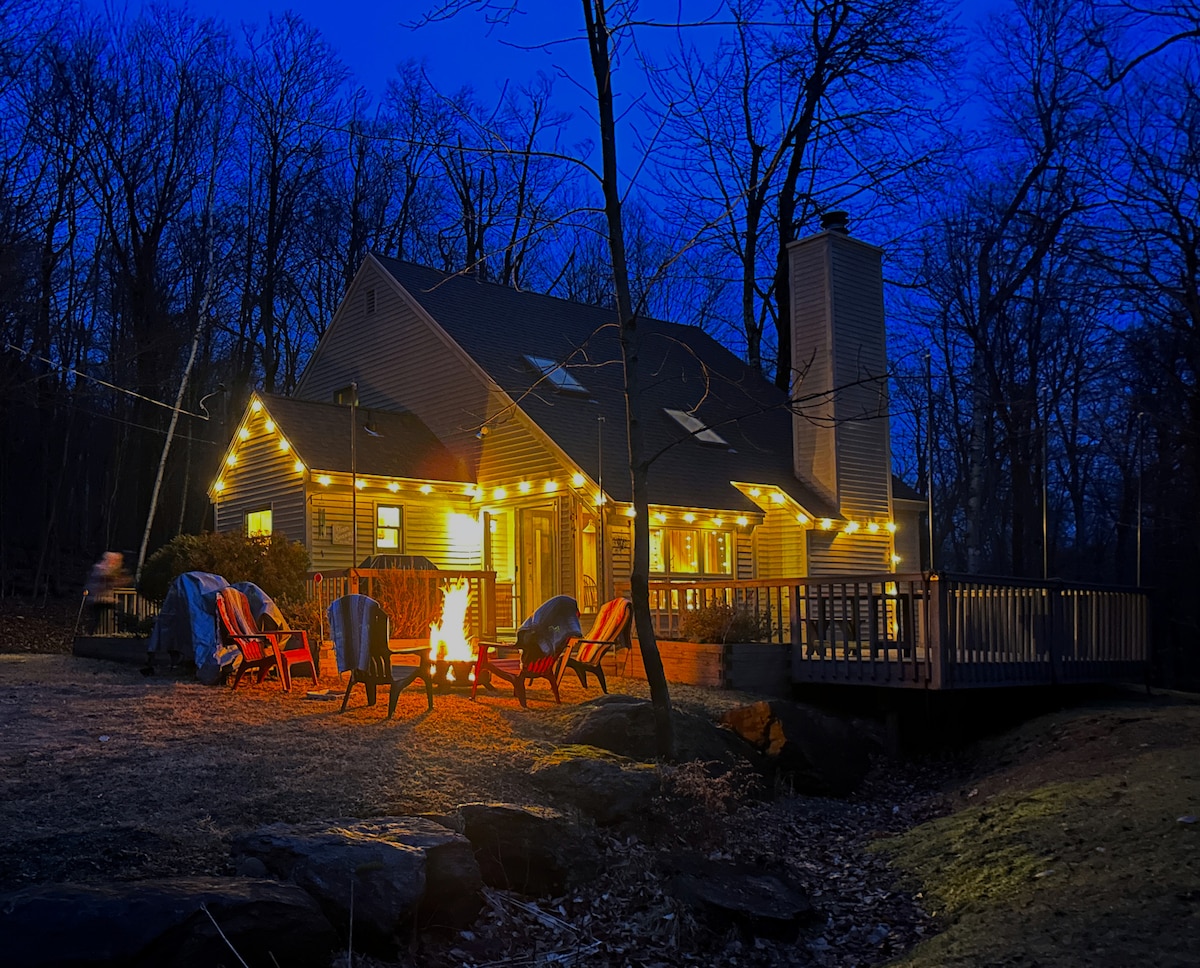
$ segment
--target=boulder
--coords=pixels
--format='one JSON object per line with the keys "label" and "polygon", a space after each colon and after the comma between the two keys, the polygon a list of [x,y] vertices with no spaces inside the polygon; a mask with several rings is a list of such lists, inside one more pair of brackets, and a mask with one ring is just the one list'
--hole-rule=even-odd
{"label": "boulder", "polygon": [[48,884],[0,896],[0,960],[10,968],[40,968],[44,966],[168,966],[172,968],[196,968],[238,964],[238,957],[251,968],[278,966],[324,968],[338,944],[336,933],[314,900],[297,886],[246,878],[199,877],[92,885]]}
{"label": "boulder", "polygon": [[564,746],[535,762],[530,773],[534,783],[557,801],[565,803],[593,817],[598,824],[609,825],[641,821],[661,787],[657,769],[595,747],[585,746]]}
{"label": "boulder", "polygon": [[463,833],[472,843],[484,882],[490,886],[535,895],[560,894],[574,885],[588,881],[598,874],[599,868],[594,840],[588,829],[570,822],[558,812],[548,808],[500,803],[466,803],[458,807]]}
{"label": "boulder", "polygon": [[[648,700],[622,695],[609,695],[578,705],[576,721],[565,739],[568,744],[595,746],[635,760],[650,762],[657,758],[653,704]],[[698,760],[728,768],[738,763],[748,751],[737,737],[706,718],[676,708],[673,712],[675,744],[675,759],[678,763]]]}
{"label": "boulder", "polygon": [[471,843],[467,838],[431,820],[412,817],[393,817],[364,820],[321,820],[297,824],[273,824],[234,839],[234,853],[238,858],[258,858],[273,875],[296,883],[315,898],[336,924],[349,925],[352,911],[356,939],[365,931],[372,942],[388,941],[409,924],[463,927],[471,923],[479,911],[482,882]]}
{"label": "boulder", "polygon": [[877,732],[867,724],[844,717],[835,716],[808,705],[783,701],[756,702],[727,712],[721,717],[723,722],[765,756],[771,772],[778,776],[789,776],[797,792],[814,795],[846,796],[855,790],[870,766],[870,754],[879,748]]}
{"label": "boulder", "polygon": [[722,932],[733,926],[745,935],[789,942],[796,940],[800,926],[813,915],[812,905],[804,892],[772,873],[750,867],[692,857],[669,860],[667,867],[674,870],[667,883],[667,891],[686,904],[715,931]]}

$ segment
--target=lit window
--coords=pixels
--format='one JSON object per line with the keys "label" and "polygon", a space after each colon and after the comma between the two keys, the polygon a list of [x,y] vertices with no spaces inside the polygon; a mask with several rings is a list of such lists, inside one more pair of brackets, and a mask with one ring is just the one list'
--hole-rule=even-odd
{"label": "lit window", "polygon": [[376,545],[377,549],[383,549],[400,550],[401,509],[397,506],[378,505],[377,510],[377,524]]}
{"label": "lit window", "polygon": [[272,532],[272,509],[264,509],[256,511],[247,512],[245,516],[246,532],[248,536],[270,536]]}
{"label": "lit window", "polygon": [[668,557],[671,571],[677,573],[694,574],[700,571],[699,553],[700,549],[697,531],[689,529],[670,529],[668,533]]}
{"label": "lit window", "polygon": [[732,541],[729,533],[724,531],[702,531],[701,535],[703,556],[703,569],[705,573],[714,574],[732,574]]}
{"label": "lit window", "polygon": [[569,373],[565,365],[546,358],[526,354],[523,359],[551,385],[558,391],[583,395],[588,395],[588,390]]}
{"label": "lit window", "polygon": [[727,442],[716,432],[706,427],[704,423],[696,417],[683,411],[668,408],[664,408],[666,413],[671,417],[693,436],[695,440],[702,443],[720,446],[728,446]]}
{"label": "lit window", "polygon": [[650,529],[650,562],[649,566],[651,572],[666,572],[666,565],[664,551],[664,529]]}

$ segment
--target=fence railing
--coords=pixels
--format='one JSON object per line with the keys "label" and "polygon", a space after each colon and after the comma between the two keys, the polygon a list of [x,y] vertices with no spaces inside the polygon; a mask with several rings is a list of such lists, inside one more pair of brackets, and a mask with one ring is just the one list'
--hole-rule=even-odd
{"label": "fence railing", "polygon": [[114,602],[97,605],[84,598],[81,618],[76,633],[99,636],[110,636],[118,634],[144,632],[146,621],[158,615],[159,605],[140,596],[135,588],[127,587],[114,589]]}
{"label": "fence railing", "polygon": [[689,614],[717,604],[753,613],[759,621],[741,623],[742,628],[758,629],[747,641],[785,643],[791,647],[793,680],[952,688],[1102,680],[1135,674],[1149,662],[1149,596],[1137,590],[1066,583],[911,573],[737,581],[651,581],[650,604],[656,635],[665,638],[686,638]]}

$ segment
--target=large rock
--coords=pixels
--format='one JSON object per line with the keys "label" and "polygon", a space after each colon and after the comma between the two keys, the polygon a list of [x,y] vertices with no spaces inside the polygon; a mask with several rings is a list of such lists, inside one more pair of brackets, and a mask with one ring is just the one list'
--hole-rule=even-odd
{"label": "large rock", "polygon": [[535,762],[531,771],[532,781],[557,801],[568,804],[591,816],[602,826],[642,821],[661,785],[657,769],[595,747],[585,746],[564,746]]}
{"label": "large rock", "polygon": [[[625,695],[608,695],[582,704],[576,709],[577,720],[565,739],[568,744],[595,746],[639,761],[650,762],[657,758],[653,705],[650,701]],[[675,708],[673,715],[676,762],[687,762],[697,760],[730,768],[743,758],[744,746],[739,739],[706,718]]]}
{"label": "large rock", "polygon": [[744,935],[794,942],[802,923],[812,917],[813,909],[806,894],[774,874],[744,866],[689,857],[675,859],[666,866],[675,872],[668,880],[667,890],[690,907],[715,930],[721,931],[735,925]]}
{"label": "large rock", "polygon": [[234,855],[259,859],[273,875],[293,881],[316,899],[337,925],[349,925],[352,909],[356,940],[364,930],[374,942],[388,940],[414,921],[423,926],[465,926],[473,921],[479,910],[482,882],[471,843],[465,837],[427,818],[394,817],[365,820],[328,820],[294,824],[273,824],[235,839]]}
{"label": "large rock", "polygon": [[288,968],[325,968],[339,940],[315,901],[299,887],[264,880],[208,877],[118,883],[95,886],[55,884],[32,887],[0,897],[0,961],[9,968],[112,966],[194,968],[238,965],[238,957],[252,968],[284,965]]}
{"label": "large rock", "polygon": [[721,720],[765,756],[776,776],[789,776],[797,792],[818,795],[846,796],[855,790],[869,769],[870,754],[879,748],[877,733],[865,723],[832,715],[807,705],[782,701],[755,703],[726,712]]}
{"label": "large rock", "polygon": [[570,822],[558,812],[548,808],[498,803],[469,803],[458,806],[463,833],[471,841],[484,882],[490,886],[536,895],[558,894],[575,885],[592,879],[599,871],[596,848],[589,829]]}

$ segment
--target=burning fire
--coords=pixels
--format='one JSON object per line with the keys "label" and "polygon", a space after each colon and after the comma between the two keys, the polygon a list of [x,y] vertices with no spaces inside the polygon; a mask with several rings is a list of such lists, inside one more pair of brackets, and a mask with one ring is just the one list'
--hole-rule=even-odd
{"label": "burning fire", "polygon": [[470,586],[466,580],[458,580],[441,589],[444,597],[440,622],[433,622],[430,626],[430,659],[434,661],[473,661],[476,655],[468,635],[468,613],[471,595]]}

